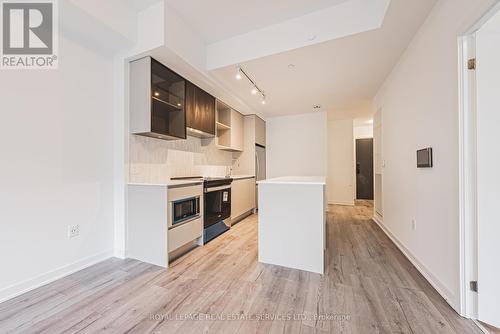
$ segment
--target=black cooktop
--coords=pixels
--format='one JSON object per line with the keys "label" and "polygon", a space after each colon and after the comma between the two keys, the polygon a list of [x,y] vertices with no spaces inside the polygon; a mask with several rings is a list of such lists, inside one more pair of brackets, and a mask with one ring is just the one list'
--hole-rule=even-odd
{"label": "black cooktop", "polygon": [[197,180],[210,181],[229,180],[233,180],[231,177],[227,176],[213,177],[193,176],[187,176],[183,177],[174,177],[170,179],[173,180]]}

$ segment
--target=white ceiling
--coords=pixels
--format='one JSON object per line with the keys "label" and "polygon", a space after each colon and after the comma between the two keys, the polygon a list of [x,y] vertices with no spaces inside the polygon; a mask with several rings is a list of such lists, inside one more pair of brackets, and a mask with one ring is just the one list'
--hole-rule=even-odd
{"label": "white ceiling", "polygon": [[[243,80],[239,81],[235,80],[236,66],[229,66],[212,71],[213,75],[225,86],[252,108],[267,117],[310,112],[314,104],[322,105],[322,110],[331,112],[337,110],[356,109],[359,105],[363,105],[372,99],[435,4],[437,0],[392,0],[385,18],[382,28],[266,57],[242,63],[243,68],[248,71],[267,95],[267,104],[263,106],[258,97],[249,93],[251,87]],[[288,64],[295,64],[294,69],[289,69]],[[298,4],[299,0],[291,2]]]}
{"label": "white ceiling", "polygon": [[500,12],[498,12],[495,14],[489,19],[485,23],[480,29],[481,31],[500,32]]}
{"label": "white ceiling", "polygon": [[339,4],[348,0],[231,0],[167,0],[168,4],[178,12],[189,25],[197,31],[207,44],[215,42],[258,29],[319,10]]}
{"label": "white ceiling", "polygon": [[137,11],[140,11],[162,0],[125,0],[126,3],[132,8]]}

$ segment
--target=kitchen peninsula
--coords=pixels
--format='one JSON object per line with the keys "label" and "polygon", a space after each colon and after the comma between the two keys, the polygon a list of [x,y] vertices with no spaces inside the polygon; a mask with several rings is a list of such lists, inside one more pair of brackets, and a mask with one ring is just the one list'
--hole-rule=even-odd
{"label": "kitchen peninsula", "polygon": [[325,236],[326,230],[325,226],[326,218],[325,177],[280,177],[257,182],[259,186],[259,234],[258,238],[259,248],[259,260],[260,262],[324,274],[324,251],[326,247]]}

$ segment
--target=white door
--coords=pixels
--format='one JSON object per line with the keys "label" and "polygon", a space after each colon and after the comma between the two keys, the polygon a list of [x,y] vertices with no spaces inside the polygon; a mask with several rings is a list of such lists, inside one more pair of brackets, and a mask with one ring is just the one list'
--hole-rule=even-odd
{"label": "white door", "polygon": [[476,34],[477,82],[477,190],[478,258],[478,320],[500,328],[500,189],[500,28],[496,31],[492,31],[484,27]]}

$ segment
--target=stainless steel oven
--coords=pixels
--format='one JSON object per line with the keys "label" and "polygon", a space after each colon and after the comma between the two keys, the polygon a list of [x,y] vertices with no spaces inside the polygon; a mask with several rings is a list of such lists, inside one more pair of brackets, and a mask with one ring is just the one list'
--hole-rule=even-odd
{"label": "stainless steel oven", "polygon": [[169,226],[168,225],[169,229],[183,224],[198,218],[200,217],[200,197],[198,196],[182,199],[171,202],[172,207],[171,209],[172,215]]}
{"label": "stainless steel oven", "polygon": [[205,179],[204,186],[204,243],[206,243],[230,229],[225,223],[224,220],[231,217],[231,188],[232,178],[216,178],[214,179]]}
{"label": "stainless steel oven", "polygon": [[231,213],[231,179],[224,180],[205,181],[204,196],[204,227],[206,228],[221,221],[230,217]]}

